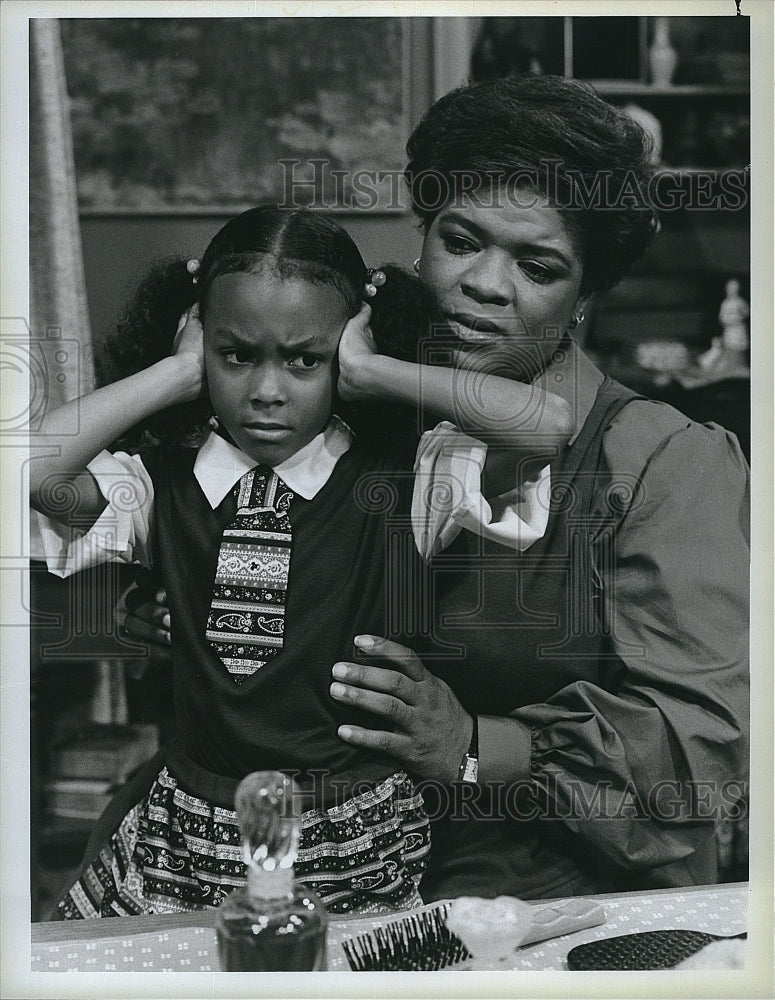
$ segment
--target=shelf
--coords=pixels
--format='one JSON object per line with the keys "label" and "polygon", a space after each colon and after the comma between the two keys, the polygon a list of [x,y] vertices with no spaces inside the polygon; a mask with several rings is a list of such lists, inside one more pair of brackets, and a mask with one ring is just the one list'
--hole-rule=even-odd
{"label": "shelf", "polygon": [[578,82],[586,83],[603,95],[612,96],[672,98],[681,96],[688,97],[712,97],[716,96],[745,97],[749,96],[749,87],[745,85],[681,85],[659,86],[638,81],[614,80],[579,80]]}
{"label": "shelf", "polygon": [[727,172],[738,172],[747,175],[750,165],[733,165],[727,164],[721,165],[717,164],[713,165],[674,165],[666,163],[660,163],[655,169],[655,174],[679,174],[682,176],[702,175],[703,176],[711,174],[715,172],[717,174],[722,171]]}
{"label": "shelf", "polygon": [[95,819],[84,819],[54,816],[46,816],[38,829],[38,845],[42,852],[52,849],[61,852],[68,849],[82,851],[96,823]]}

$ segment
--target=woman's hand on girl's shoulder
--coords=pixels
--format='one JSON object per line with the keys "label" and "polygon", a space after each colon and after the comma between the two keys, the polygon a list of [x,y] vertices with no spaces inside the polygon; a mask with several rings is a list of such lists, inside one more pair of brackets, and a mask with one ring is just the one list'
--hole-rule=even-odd
{"label": "woman's hand on girl's shoulder", "polygon": [[116,618],[125,636],[137,640],[141,640],[149,643],[148,658],[155,660],[167,660],[170,656],[171,637],[170,632],[170,616],[166,592],[152,573],[144,567],[138,567],[135,571],[133,585],[121,595],[116,611]]}
{"label": "woman's hand on girl's shoulder", "polygon": [[353,401],[365,398],[370,394],[366,378],[368,361],[378,353],[375,341],[369,326],[371,315],[371,308],[365,301],[356,315],[346,324],[340,340],[338,351],[339,368],[338,391],[341,398],[347,401]]}
{"label": "woman's hand on girl's shoulder", "polygon": [[173,343],[173,356],[184,362],[192,365],[195,374],[194,379],[198,378],[199,386],[198,396],[204,395],[206,391],[203,341],[204,337],[203,328],[199,317],[198,306],[194,305],[191,309],[181,315]]}
{"label": "woman's hand on girl's shoulder", "polygon": [[355,641],[361,656],[371,663],[338,662],[332,669],[334,680],[329,689],[332,697],[343,706],[365,710],[378,717],[373,729],[347,723],[338,728],[338,737],[351,745],[387,754],[400,761],[414,778],[451,782],[457,778],[461,760],[470,743],[473,726],[471,717],[445,682],[428,671],[416,653],[410,648],[380,636],[358,636]]}

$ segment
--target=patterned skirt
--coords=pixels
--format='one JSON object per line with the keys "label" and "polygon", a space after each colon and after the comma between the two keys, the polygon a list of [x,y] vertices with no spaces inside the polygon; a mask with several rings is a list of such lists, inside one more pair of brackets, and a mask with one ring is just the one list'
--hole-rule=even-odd
{"label": "patterned skirt", "polygon": [[[60,920],[213,909],[236,887],[246,882],[236,813],[183,791],[166,765],[157,775],[147,795],[131,808],[101,849],[58,903]],[[430,849],[430,829],[421,796],[405,773],[398,772],[332,807],[309,809],[302,814],[300,843],[295,868],[296,877],[316,891],[329,911],[336,913],[374,913],[414,908],[422,903],[417,886]]]}

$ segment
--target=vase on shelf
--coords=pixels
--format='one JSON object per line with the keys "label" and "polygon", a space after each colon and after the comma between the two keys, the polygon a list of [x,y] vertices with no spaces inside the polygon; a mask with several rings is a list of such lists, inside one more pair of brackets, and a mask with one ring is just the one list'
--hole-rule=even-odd
{"label": "vase on shelf", "polygon": [[677,53],[671,44],[670,37],[670,17],[665,17],[655,17],[654,37],[652,45],[649,51],[649,58],[652,84],[659,87],[666,87],[671,84],[677,63]]}

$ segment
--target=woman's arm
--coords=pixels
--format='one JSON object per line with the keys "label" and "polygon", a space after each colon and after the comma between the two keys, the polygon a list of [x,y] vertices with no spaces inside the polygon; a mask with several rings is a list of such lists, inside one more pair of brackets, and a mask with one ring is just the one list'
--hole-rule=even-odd
{"label": "woman's arm", "polygon": [[521,461],[519,480],[541,467],[566,444],[573,431],[572,412],[566,401],[533,385],[479,371],[417,364],[378,354],[368,326],[369,306],[365,306],[346,326],[339,347],[340,374],[339,391],[346,400],[380,399],[415,407],[420,406],[435,417],[452,421],[463,431],[491,445],[497,446],[488,457],[488,474],[493,472],[491,458],[510,470],[509,489],[514,487],[515,461]]}
{"label": "woman's arm", "polygon": [[[182,328],[175,354],[134,375],[65,404],[47,415],[42,424],[39,444],[50,449],[49,454],[33,458],[30,464],[30,498],[32,507],[55,520],[61,516],[61,506],[55,502],[58,490],[65,486],[74,487],[77,495],[76,507],[68,507],[68,518],[77,513],[79,519],[97,519],[106,504],[95,480],[86,468],[90,461],[117,438],[135,424],[161,409],[195,399],[201,393],[204,375],[201,325],[193,319]],[[77,418],[79,431],[76,435],[60,435],[57,428],[70,425]]]}
{"label": "woman's arm", "polygon": [[[610,617],[612,654],[599,667],[610,678],[607,687],[584,678],[568,684],[545,702],[522,706],[507,716],[478,716],[479,780],[516,788],[530,785],[569,828],[621,866],[635,870],[671,864],[689,856],[721,817],[736,815],[747,790],[748,752],[748,495],[744,463],[738,449],[729,449],[720,431],[692,425],[653,449],[650,461],[642,465],[640,497],[620,519],[612,558],[596,560]],[[390,752],[422,777],[449,781],[468,729],[462,709],[440,679],[433,677],[410,651],[379,640],[378,650],[387,657],[384,668],[349,663],[335,665],[332,697],[385,718],[384,731],[346,726],[338,734],[350,744]],[[633,428],[629,434],[611,434],[606,455],[616,470],[632,470],[638,448]]]}

